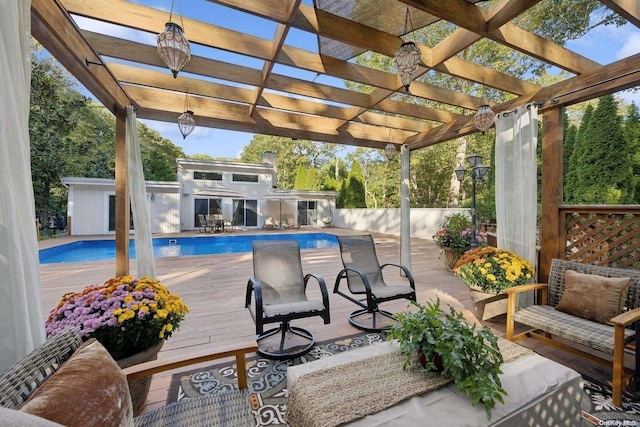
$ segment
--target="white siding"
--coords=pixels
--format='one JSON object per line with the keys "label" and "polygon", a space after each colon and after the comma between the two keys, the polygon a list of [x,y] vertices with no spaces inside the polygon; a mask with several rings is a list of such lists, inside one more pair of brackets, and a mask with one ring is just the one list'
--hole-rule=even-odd
{"label": "white siding", "polygon": [[105,186],[87,185],[72,185],[73,191],[69,191],[68,210],[68,215],[70,219],[72,235],[81,235],[104,234],[108,233],[108,195],[115,193],[115,186],[103,185]]}
{"label": "white siding", "polygon": [[151,233],[176,233],[180,232],[180,193],[169,193],[155,192],[148,195],[149,209],[149,214],[151,218]]}
{"label": "white siding", "polygon": [[[109,210],[109,195],[115,195],[115,183],[111,180],[100,180],[101,184],[91,183],[69,183],[68,206],[68,216],[71,223],[71,235],[94,235],[109,234],[114,232],[108,230]],[[180,231],[180,189],[176,186],[172,187],[147,185],[147,197],[152,233],[176,233]]]}

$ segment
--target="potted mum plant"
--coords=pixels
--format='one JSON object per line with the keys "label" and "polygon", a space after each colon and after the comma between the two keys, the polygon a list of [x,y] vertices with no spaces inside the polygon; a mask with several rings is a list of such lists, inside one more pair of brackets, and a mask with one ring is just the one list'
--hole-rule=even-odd
{"label": "potted mum plant", "polygon": [[[65,293],[55,309],[51,311],[45,324],[46,337],[52,337],[66,328],[73,328],[85,341],[95,337],[109,352],[122,368],[155,359],[165,340],[169,338],[178,327],[189,309],[177,294],[171,292],[157,280],[147,277],[135,279],[131,275],[108,279],[103,285],[91,285],[79,292]],[[129,382],[135,413],[139,413],[144,405],[149,388],[151,376]]]}
{"label": "potted mum plant", "polygon": [[[445,217],[444,221],[440,225],[441,229],[432,236],[435,243],[440,249],[440,256],[448,270],[453,270],[454,267],[461,255],[471,248],[471,244],[473,239],[471,227],[471,222],[468,216],[462,213],[455,213]],[[486,242],[486,233],[477,232],[476,235],[476,242],[478,246],[483,246]]]}
{"label": "potted mum plant", "polygon": [[418,309],[414,312],[401,312],[393,315],[398,320],[389,330],[388,338],[398,340],[401,354],[405,356],[404,369],[414,368],[440,372],[451,377],[458,388],[469,396],[473,404],[483,403],[489,420],[496,401],[503,403],[503,397],[506,393],[502,386],[498,376],[503,359],[496,336],[486,327],[479,328],[466,322],[462,313],[451,307],[448,314],[440,308],[440,299],[433,302],[428,301],[425,305],[413,301],[410,303]]}
{"label": "potted mum plant", "polygon": [[455,266],[454,272],[470,289],[477,315],[484,320],[506,312],[506,301],[501,293],[505,288],[524,284],[530,281],[534,275],[534,268],[529,262],[514,252],[493,247],[481,247],[469,251],[462,255]]}

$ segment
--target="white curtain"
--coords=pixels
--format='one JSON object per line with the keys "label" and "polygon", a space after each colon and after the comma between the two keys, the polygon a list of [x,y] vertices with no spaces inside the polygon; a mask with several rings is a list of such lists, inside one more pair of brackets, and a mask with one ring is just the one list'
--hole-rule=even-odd
{"label": "white curtain", "polygon": [[148,276],[155,279],[155,271],[149,211],[140,149],[137,131],[137,124],[134,106],[127,106],[126,139],[128,159],[128,170],[129,190],[131,202],[131,207],[135,230],[135,247],[137,267],[137,276],[140,277]]}
{"label": "white curtain", "polygon": [[537,170],[536,154],[538,126],[537,117],[537,107],[534,103],[520,107],[515,111],[501,113],[496,117],[495,180],[497,232],[498,247],[515,252],[530,262],[535,268],[536,254]]}
{"label": "white curtain", "polygon": [[0,372],[5,370],[44,341],[44,317],[42,309],[35,208],[30,162],[30,148],[28,124],[29,114],[31,67],[30,61],[31,41],[30,9],[31,1],[0,1],[0,289],[2,293],[0,300]]}

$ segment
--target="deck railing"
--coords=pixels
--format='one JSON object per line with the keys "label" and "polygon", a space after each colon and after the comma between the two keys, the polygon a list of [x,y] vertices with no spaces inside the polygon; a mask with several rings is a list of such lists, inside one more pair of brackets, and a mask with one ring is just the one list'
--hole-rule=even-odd
{"label": "deck railing", "polygon": [[619,205],[601,206],[582,205],[578,206],[560,206],[560,225],[564,224],[566,243],[564,254],[564,259],[612,267],[640,269],[640,205]]}

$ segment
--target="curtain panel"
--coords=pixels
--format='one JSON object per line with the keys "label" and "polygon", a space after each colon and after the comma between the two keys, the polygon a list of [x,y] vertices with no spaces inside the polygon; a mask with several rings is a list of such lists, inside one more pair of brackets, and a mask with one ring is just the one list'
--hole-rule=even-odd
{"label": "curtain panel", "polygon": [[137,269],[137,276],[142,277],[147,276],[155,279],[155,269],[152,242],[150,219],[142,160],[137,129],[137,124],[135,110],[133,106],[127,106],[126,131],[126,136],[129,189],[130,199],[135,232],[135,246]]}
{"label": "curtain panel", "polygon": [[537,164],[536,157],[538,125],[536,104],[529,104],[512,111],[498,114],[495,123],[496,130],[495,171],[497,234],[498,247],[513,251],[527,260],[535,267],[536,263],[536,251],[537,183]]}
{"label": "curtain panel", "polygon": [[0,301],[0,372],[6,370],[44,341],[44,318],[42,307],[35,208],[30,162],[29,117],[31,62],[31,18],[30,13],[31,1],[7,0],[0,3],[0,190],[0,287],[2,294]]}

